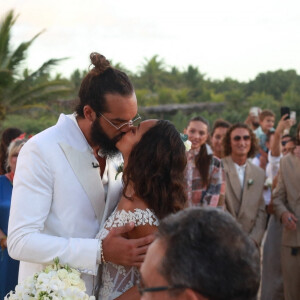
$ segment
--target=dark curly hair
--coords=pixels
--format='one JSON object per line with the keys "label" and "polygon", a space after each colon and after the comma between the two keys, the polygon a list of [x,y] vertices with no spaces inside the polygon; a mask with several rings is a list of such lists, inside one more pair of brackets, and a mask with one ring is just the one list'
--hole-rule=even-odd
{"label": "dark curly hair", "polygon": [[142,199],[155,213],[159,219],[160,219],[171,213],[175,213],[184,207],[186,202],[186,195],[184,185],[184,172],[186,165],[185,147],[178,132],[173,124],[165,120],[160,120],[144,134],[139,142],[134,146],[129,157],[127,166],[124,171],[123,176],[124,186],[123,195],[128,199],[132,199],[126,193],[129,184],[133,184],[133,188],[136,196]]}
{"label": "dark curly hair", "polygon": [[119,94],[123,96],[129,96],[134,93],[134,89],[132,84],[128,76],[123,72],[112,67],[107,59],[102,55],[98,53],[94,52],[90,54],[91,65],[95,66],[88,72],[88,73],[83,80],[79,91],[79,95],[80,101],[76,108],[76,112],[78,116],[83,118],[84,116],[83,110],[84,106],[89,105],[96,113],[99,118],[100,114],[107,111],[105,95],[108,94]]}
{"label": "dark curly hair", "polygon": [[248,130],[250,136],[251,142],[251,146],[247,156],[249,158],[254,157],[257,152],[258,148],[258,143],[257,138],[253,131],[249,128],[249,126],[243,123],[236,123],[231,126],[226,133],[226,134],[223,140],[224,152],[225,156],[227,156],[231,155],[232,150],[231,147],[231,135],[232,131],[238,128],[243,128]]}
{"label": "dark curly hair", "polygon": [[206,144],[207,143],[209,144],[209,124],[207,120],[200,116],[197,116],[191,119],[190,119],[186,128],[188,128],[189,124],[193,121],[196,121],[201,122],[207,126],[208,138],[206,143],[202,144],[198,153],[195,158],[195,163],[198,170],[200,174],[202,182],[202,186],[205,187],[208,185],[209,181],[209,170],[211,162],[213,155],[209,154],[208,155]]}

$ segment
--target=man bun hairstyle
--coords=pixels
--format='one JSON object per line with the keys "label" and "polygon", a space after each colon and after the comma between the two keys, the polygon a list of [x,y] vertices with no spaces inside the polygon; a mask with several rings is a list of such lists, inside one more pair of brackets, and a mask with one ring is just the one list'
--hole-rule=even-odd
{"label": "man bun hairstyle", "polygon": [[76,112],[79,117],[84,118],[84,114],[83,110],[84,106],[89,105],[96,113],[97,117],[99,117],[100,113],[107,112],[107,109],[105,96],[108,94],[118,94],[124,96],[129,96],[134,93],[134,89],[132,84],[128,76],[123,72],[113,67],[110,63],[105,56],[96,52],[92,52],[90,55],[91,64],[92,68],[91,69],[82,81],[79,92],[79,103],[76,108]]}

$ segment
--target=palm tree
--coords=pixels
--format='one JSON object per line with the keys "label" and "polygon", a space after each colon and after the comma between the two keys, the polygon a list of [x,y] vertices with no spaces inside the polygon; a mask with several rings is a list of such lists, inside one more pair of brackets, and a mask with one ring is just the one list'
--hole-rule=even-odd
{"label": "palm tree", "polygon": [[140,80],[143,85],[148,88],[151,92],[155,92],[159,86],[163,85],[165,74],[165,65],[163,60],[158,60],[158,55],[154,55],[151,59],[145,59],[145,62],[141,69],[140,74]]}
{"label": "palm tree", "polygon": [[64,59],[50,59],[46,62],[37,70],[33,72],[22,68],[22,64],[26,58],[27,50],[35,40],[43,31],[36,34],[31,40],[21,43],[16,49],[12,49],[10,45],[11,34],[11,30],[17,19],[12,10],[8,12],[0,23],[0,119],[4,119],[7,115],[19,110],[35,107],[47,108],[47,102],[51,101],[53,97],[60,96],[70,91],[67,80],[57,79],[51,79],[49,72],[51,68]]}

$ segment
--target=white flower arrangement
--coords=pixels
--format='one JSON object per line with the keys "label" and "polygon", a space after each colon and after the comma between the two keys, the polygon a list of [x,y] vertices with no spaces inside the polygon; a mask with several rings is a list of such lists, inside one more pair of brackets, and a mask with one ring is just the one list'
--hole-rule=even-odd
{"label": "white flower arrangement", "polygon": [[6,295],[5,300],[55,300],[95,300],[95,296],[90,296],[85,293],[86,289],[84,281],[80,277],[80,272],[66,265],[62,267],[59,263],[59,259],[55,258],[54,264],[48,266],[42,271],[28,278],[23,282],[17,285],[14,292],[12,291]]}

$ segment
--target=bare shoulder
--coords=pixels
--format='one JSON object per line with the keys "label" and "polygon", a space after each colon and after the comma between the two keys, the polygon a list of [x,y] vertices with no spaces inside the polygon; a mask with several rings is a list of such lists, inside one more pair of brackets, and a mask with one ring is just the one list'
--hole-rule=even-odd
{"label": "bare shoulder", "polygon": [[136,197],[129,199],[122,197],[118,206],[118,211],[125,211],[133,217],[135,224],[135,228],[128,233],[128,238],[133,239],[140,238],[156,232],[158,224],[158,220],[153,211],[149,208],[145,202],[140,199]]}

